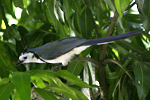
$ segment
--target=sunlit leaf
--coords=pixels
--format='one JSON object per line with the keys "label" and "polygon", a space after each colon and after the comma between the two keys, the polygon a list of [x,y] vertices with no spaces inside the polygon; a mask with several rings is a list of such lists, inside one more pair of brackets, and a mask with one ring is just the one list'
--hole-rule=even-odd
{"label": "sunlit leaf", "polygon": [[55,82],[56,76],[59,76],[57,75],[53,72],[45,70],[32,70],[27,72],[28,73],[32,76],[34,76],[32,77],[36,76],[40,78],[45,81],[46,81],[51,84],[58,84],[56,83]]}
{"label": "sunlit leaf", "polygon": [[32,82],[35,86],[35,87],[39,88],[43,88],[46,87],[46,86],[41,78],[40,78],[36,76],[31,76],[31,80],[34,80]]}
{"label": "sunlit leaf", "polygon": [[28,4],[27,6],[27,0],[23,0],[23,3],[27,9]]}
{"label": "sunlit leaf", "polygon": [[120,16],[121,17],[122,17],[124,12],[128,6],[131,1],[132,0],[115,0],[115,5]]}
{"label": "sunlit leaf", "polygon": [[116,50],[117,50],[120,55],[125,55],[129,53],[123,46],[124,45],[120,45],[113,43],[108,45],[110,46],[110,47]]}

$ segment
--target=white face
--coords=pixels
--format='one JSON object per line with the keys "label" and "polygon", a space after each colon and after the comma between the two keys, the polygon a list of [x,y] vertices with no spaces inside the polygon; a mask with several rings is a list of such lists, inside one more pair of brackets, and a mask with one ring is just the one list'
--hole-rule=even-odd
{"label": "white face", "polygon": [[33,62],[40,63],[45,63],[39,59],[35,57],[34,53],[28,52],[30,53],[23,53],[25,54],[22,53],[19,58],[20,61],[22,61],[22,63],[29,63]]}

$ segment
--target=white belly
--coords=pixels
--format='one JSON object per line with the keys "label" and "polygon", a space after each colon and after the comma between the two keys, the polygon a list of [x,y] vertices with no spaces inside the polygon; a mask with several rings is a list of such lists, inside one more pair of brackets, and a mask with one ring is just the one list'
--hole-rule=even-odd
{"label": "white belly", "polygon": [[[45,60],[43,59],[45,61],[49,63],[62,63],[63,66],[66,66],[70,60],[71,60],[74,55],[77,55],[80,54],[81,52],[84,51],[85,49],[88,48],[89,46],[81,46],[81,47],[77,47],[77,48],[75,48],[67,53],[68,53],[64,54],[61,56],[51,60]],[[41,59],[42,59],[42,58]]]}

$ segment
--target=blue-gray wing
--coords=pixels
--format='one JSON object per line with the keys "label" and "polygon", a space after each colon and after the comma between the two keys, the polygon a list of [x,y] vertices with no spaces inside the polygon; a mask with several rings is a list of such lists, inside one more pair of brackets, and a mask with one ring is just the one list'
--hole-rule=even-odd
{"label": "blue-gray wing", "polygon": [[46,44],[40,47],[35,48],[31,49],[28,50],[29,53],[30,51],[33,52],[42,58],[47,60],[54,59],[68,52],[78,46],[86,42],[87,40],[83,38],[73,37],[68,37],[70,38],[66,38],[52,42]]}

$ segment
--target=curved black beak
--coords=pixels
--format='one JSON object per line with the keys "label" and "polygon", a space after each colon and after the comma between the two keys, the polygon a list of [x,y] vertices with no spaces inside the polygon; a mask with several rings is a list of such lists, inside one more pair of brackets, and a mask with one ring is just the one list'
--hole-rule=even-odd
{"label": "curved black beak", "polygon": [[16,66],[17,66],[23,63],[23,61],[18,60],[15,65]]}

